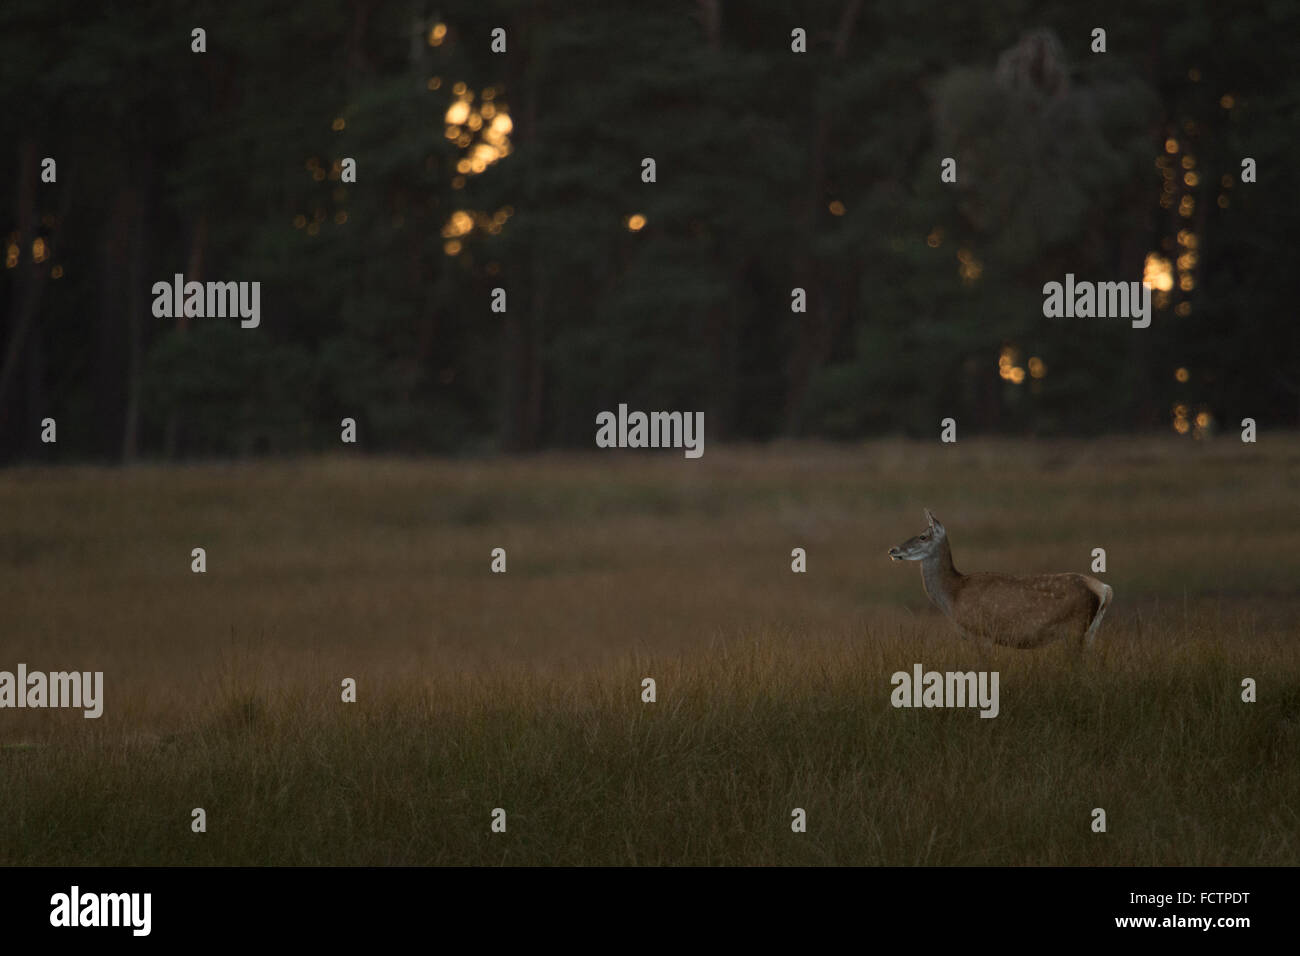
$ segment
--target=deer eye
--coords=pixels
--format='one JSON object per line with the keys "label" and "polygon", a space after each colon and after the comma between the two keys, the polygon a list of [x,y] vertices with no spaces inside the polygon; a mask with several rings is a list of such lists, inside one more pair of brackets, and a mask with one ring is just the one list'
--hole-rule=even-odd
{"label": "deer eye", "polygon": [[922,540],[927,540],[930,538],[930,534],[927,532],[920,536]]}

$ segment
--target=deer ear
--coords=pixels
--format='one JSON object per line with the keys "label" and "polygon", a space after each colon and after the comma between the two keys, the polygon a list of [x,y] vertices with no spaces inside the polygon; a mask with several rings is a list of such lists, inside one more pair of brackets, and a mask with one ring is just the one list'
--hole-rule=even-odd
{"label": "deer ear", "polygon": [[924,508],[924,513],[928,524],[932,529],[936,522],[934,517],[928,508]]}

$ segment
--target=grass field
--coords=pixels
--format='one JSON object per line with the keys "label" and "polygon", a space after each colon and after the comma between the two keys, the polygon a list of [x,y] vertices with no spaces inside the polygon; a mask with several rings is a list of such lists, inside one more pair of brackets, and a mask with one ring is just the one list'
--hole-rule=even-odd
{"label": "grass field", "polygon": [[[463,462],[347,458],[231,465],[0,471],[0,670],[103,670],[105,716],[88,721],[77,711],[0,709],[0,864],[1300,864],[1300,437],[1265,436],[1258,445],[1147,439],[1067,443],[968,441],[708,450],[701,460],[626,452]],[[1115,598],[1094,652],[984,650],[962,643],[926,601],[915,565],[890,564],[885,550],[921,530],[926,505],[946,523],[959,570],[1089,571],[1092,548],[1105,548]],[[890,675],[920,662],[929,670],[999,670],[1001,713],[892,708]],[[490,574],[490,551],[506,548],[508,573]],[[191,548],[207,549],[207,573],[190,573]],[[793,547],[807,549],[808,573],[790,572]],[[358,702],[340,702],[342,678],[357,679]],[[1241,702],[1242,678],[1258,681],[1258,703]],[[192,808],[207,810],[207,833],[191,833]],[[658,701],[641,703],[642,678],[657,680]],[[495,807],[507,810],[507,833],[488,830]],[[1092,833],[1092,808],[1106,809],[1108,832]],[[807,810],[807,833],[790,831],[794,807]]]}

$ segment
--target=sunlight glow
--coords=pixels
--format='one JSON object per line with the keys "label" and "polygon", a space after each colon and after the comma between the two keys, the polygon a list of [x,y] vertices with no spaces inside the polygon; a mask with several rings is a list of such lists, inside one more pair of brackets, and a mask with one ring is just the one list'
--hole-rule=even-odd
{"label": "sunlight glow", "polygon": [[959,263],[959,274],[963,282],[968,285],[978,281],[982,274],[982,265],[969,250],[963,248],[958,251],[957,256]]}
{"label": "sunlight glow", "polygon": [[456,100],[447,110],[445,116],[445,122],[449,125],[464,125],[470,114],[470,104],[464,100]]}
{"label": "sunlight glow", "polygon": [[1144,266],[1143,282],[1155,289],[1162,292],[1167,292],[1173,289],[1173,275],[1170,261],[1157,253],[1153,252],[1147,255]]}

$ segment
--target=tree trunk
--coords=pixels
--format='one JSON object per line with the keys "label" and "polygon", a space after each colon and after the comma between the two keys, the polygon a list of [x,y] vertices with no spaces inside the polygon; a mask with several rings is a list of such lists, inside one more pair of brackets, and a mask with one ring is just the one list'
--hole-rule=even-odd
{"label": "tree trunk", "polygon": [[147,305],[143,297],[146,281],[144,272],[146,242],[145,229],[152,192],[153,178],[153,156],[146,153],[140,166],[141,175],[139,187],[133,192],[129,258],[130,290],[128,294],[126,398],[121,455],[123,463],[132,463],[139,455],[139,426],[141,402],[141,375],[143,363],[143,318]]}
{"label": "tree trunk", "polygon": [[[501,421],[499,431],[502,449],[512,452],[535,450],[540,443],[544,402],[543,324],[547,298],[546,262],[539,251],[540,242],[532,242],[526,287],[508,288],[508,310],[504,317],[501,359]],[[536,51],[529,47],[524,38],[535,34],[530,13],[522,25],[509,30],[515,49],[529,51],[519,59],[512,57],[508,69],[507,94],[519,97],[520,110],[512,111],[515,137],[520,145],[515,153],[522,165],[525,201],[535,200],[537,188],[535,166],[537,128],[539,60]]]}
{"label": "tree trunk", "polygon": [[[829,299],[829,279],[822,265],[806,252],[796,258],[794,274],[808,295],[808,313],[793,314],[795,343],[787,365],[787,385],[783,424],[783,432],[790,437],[798,435],[802,428],[808,390],[814,376],[829,354],[836,332],[851,308],[851,302],[839,303],[834,309]],[[799,225],[803,238],[799,246],[806,251],[812,247],[816,226],[825,199],[827,158],[831,128],[831,117],[820,107],[811,151],[809,190],[804,207],[799,212]],[[843,62],[862,6],[861,0],[848,0],[842,11],[833,43],[832,63]]]}
{"label": "tree trunk", "polygon": [[[13,398],[20,366],[30,351],[28,341],[39,307],[49,269],[48,262],[37,265],[32,257],[31,247],[36,234],[36,195],[38,175],[37,145],[33,139],[25,139],[19,149],[19,174],[17,183],[16,216],[20,262],[13,280],[10,335],[3,363],[0,367],[0,428],[15,428],[12,447],[19,454],[32,447],[36,422],[25,423],[23,416],[29,417],[38,410],[23,401],[20,414],[14,412]],[[30,377],[26,398],[31,399]]]}

